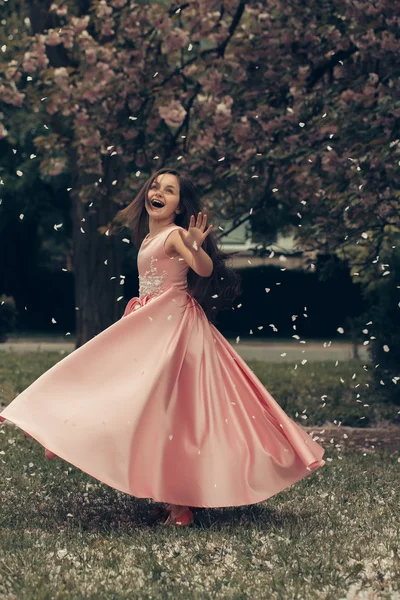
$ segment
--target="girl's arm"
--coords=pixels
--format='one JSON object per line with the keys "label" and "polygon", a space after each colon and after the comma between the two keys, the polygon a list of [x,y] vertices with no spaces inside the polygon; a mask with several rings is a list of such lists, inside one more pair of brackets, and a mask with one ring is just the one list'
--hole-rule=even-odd
{"label": "girl's arm", "polygon": [[200,246],[196,251],[194,247],[190,249],[186,247],[177,229],[170,234],[171,245],[174,249],[199,276],[208,277],[213,273],[213,263],[210,257]]}

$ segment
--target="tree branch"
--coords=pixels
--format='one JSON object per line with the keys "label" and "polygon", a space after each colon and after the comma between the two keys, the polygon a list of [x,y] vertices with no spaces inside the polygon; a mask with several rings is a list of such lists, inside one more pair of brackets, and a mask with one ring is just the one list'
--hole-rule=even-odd
{"label": "tree branch", "polygon": [[327,60],[323,62],[312,70],[307,79],[306,86],[306,91],[309,93],[314,86],[323,76],[327,72],[332,72],[334,67],[340,62],[348,58],[353,54],[358,51],[358,47],[351,42],[350,47],[346,50],[340,50],[334,54]]}
{"label": "tree branch", "polygon": [[228,36],[219,46],[201,51],[197,56],[195,56],[182,65],[178,67],[173,71],[162,81],[156,86],[149,91],[149,95],[153,95],[155,90],[162,87],[177,75],[179,75],[184,68],[195,62],[200,58],[202,58],[210,54],[215,53],[220,56],[224,56],[227,45],[233,35],[243,13],[247,0],[240,0],[240,2],[231,24]]}
{"label": "tree branch", "polygon": [[261,201],[257,204],[251,214],[248,214],[237,222],[231,228],[219,235],[217,239],[219,240],[234,231],[241,225],[247,221],[263,208],[264,208],[266,200],[268,196],[268,190],[271,185],[271,183],[275,167],[272,163],[269,166],[269,171]]}

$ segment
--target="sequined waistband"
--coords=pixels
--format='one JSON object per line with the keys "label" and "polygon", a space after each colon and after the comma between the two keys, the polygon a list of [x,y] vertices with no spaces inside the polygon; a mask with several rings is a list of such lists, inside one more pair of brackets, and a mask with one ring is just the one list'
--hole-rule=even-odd
{"label": "sequined waistband", "polygon": [[[150,302],[154,299],[163,294],[161,292],[156,294],[146,294],[142,296],[136,296],[130,299],[127,304],[124,312],[123,316],[125,316],[133,311],[138,309],[144,306]],[[197,300],[186,291],[185,290],[185,294],[189,296],[191,300],[188,305],[194,306],[196,305],[200,306]]]}

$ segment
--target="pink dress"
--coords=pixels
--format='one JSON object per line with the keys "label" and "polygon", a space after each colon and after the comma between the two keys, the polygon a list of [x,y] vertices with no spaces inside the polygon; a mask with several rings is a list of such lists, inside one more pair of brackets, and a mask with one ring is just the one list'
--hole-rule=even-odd
{"label": "pink dress", "polygon": [[163,249],[169,233],[180,227],[172,225],[153,236],[145,238],[138,253],[140,293],[128,302],[122,318],[53,366],[13,400],[1,414],[59,457],[107,485],[133,496],[193,507],[219,507],[245,505],[264,501],[318,469],[325,450],[285,413],[230,344],[208,320],[200,304],[186,292],[188,265],[182,258],[169,258]]}

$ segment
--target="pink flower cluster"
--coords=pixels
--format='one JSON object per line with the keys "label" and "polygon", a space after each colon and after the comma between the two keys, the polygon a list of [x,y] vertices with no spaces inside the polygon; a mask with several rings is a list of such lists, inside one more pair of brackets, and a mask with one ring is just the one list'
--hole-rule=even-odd
{"label": "pink flower cluster", "polygon": [[167,105],[163,105],[159,106],[158,111],[161,118],[165,121],[168,126],[173,127],[177,127],[181,124],[185,117],[186,111],[182,105],[178,100],[171,100]]}
{"label": "pink flower cluster", "polygon": [[25,72],[30,73],[35,73],[37,69],[47,68],[49,64],[49,60],[46,53],[46,48],[45,44],[46,36],[42,35],[36,35],[36,42],[32,43],[31,50],[24,54],[22,67]]}
{"label": "pink flower cluster", "polygon": [[[385,177],[398,186],[397,148],[389,149],[400,113],[396,104],[400,84],[395,75],[398,61],[398,21],[395,13],[377,2],[372,6],[350,0],[337,4],[337,24],[330,24],[325,3],[315,4],[313,13],[294,4],[270,0],[247,5],[231,38],[232,15],[237,2],[227,0],[223,15],[214,0],[197,0],[179,15],[161,11],[159,3],[118,0],[93,0],[90,15],[76,16],[68,14],[67,2],[57,0],[50,6],[52,30],[26,39],[22,64],[10,61],[0,85],[0,95],[6,103],[20,107],[25,98],[31,110],[41,110],[48,122],[62,123],[64,138],[48,131],[36,139],[37,146],[48,156],[41,167],[50,177],[70,167],[64,158],[66,143],[75,149],[77,158],[76,169],[102,177],[104,165],[115,163],[126,165],[126,181],[119,177],[115,195],[128,201],[137,188],[138,175],[156,166],[151,158],[158,154],[166,137],[173,139],[165,126],[178,129],[184,121],[186,138],[177,138],[174,152],[183,154],[182,164],[190,158],[192,169],[200,171],[199,182],[206,184],[225,173],[234,162],[238,175],[235,192],[241,202],[248,193],[248,173],[260,174],[251,184],[264,186],[270,165],[274,167],[273,182],[280,203],[294,202],[296,211],[318,223],[322,236],[335,228],[344,240],[344,219],[338,219],[338,204],[354,197],[361,207],[353,218],[360,221],[375,215],[374,190],[383,189]],[[62,46],[67,65],[55,68],[48,64],[48,56],[54,56],[56,46]],[[340,49],[347,55],[331,69],[326,66]],[[380,218],[387,218],[388,199],[381,197]],[[89,198],[95,188],[87,187],[80,189],[82,198]],[[340,199],[335,196],[338,180],[344,193]],[[0,123],[0,138],[8,135],[4,125]],[[226,156],[227,160],[217,164],[214,156]],[[25,75],[36,74],[28,86]],[[346,54],[353,42],[358,51]],[[304,217],[302,231],[310,233]],[[223,52],[216,46],[228,40]],[[321,208],[325,202],[329,208],[326,215]],[[95,193],[103,193],[101,184]],[[372,207],[369,215],[364,207]]]}
{"label": "pink flower cluster", "polygon": [[189,37],[187,32],[179,28],[175,27],[169,31],[165,37],[163,35],[162,46],[162,52],[165,54],[169,54],[187,46],[189,41]]}
{"label": "pink flower cluster", "polygon": [[0,84],[0,99],[4,102],[11,105],[18,107],[22,106],[23,101],[25,97],[25,94],[20,92],[13,86],[6,85]]}

